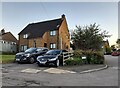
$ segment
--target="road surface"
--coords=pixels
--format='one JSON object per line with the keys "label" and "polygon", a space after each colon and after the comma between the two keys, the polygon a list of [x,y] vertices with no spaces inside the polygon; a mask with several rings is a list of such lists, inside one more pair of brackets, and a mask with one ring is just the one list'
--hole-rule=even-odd
{"label": "road surface", "polygon": [[[49,68],[43,67],[39,67],[31,65],[31,64],[24,65],[24,64],[21,65],[17,64],[9,65],[11,66],[4,65],[2,69],[3,69],[2,84],[4,86],[118,86],[118,57],[109,56],[105,56],[106,63],[108,64],[109,68],[104,70],[98,71],[95,72],[82,74],[78,73],[63,73],[59,74],[57,73],[53,73],[45,72],[46,69],[50,69]],[[24,69],[31,68],[32,68],[34,67],[34,69],[37,69],[38,73],[30,73],[24,72]],[[35,72],[37,71],[33,71]]]}

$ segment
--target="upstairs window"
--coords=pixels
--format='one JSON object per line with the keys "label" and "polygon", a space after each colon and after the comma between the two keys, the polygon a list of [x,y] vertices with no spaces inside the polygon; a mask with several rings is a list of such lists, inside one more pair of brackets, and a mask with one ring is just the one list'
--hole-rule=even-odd
{"label": "upstairs window", "polygon": [[54,30],[52,31],[50,31],[50,35],[52,36],[56,35],[56,31]]}
{"label": "upstairs window", "polygon": [[24,34],[23,37],[24,38],[28,38],[28,34]]}

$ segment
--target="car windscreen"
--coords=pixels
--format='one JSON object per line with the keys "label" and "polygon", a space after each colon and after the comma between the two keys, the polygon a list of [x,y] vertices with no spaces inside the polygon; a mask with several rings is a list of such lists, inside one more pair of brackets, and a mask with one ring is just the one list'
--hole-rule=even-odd
{"label": "car windscreen", "polygon": [[25,51],[27,53],[31,53],[36,51],[36,48],[30,48]]}
{"label": "car windscreen", "polygon": [[40,49],[39,47],[36,51],[38,52],[42,51],[41,47]]}
{"label": "car windscreen", "polygon": [[57,55],[61,53],[61,50],[51,50],[47,52],[46,55]]}

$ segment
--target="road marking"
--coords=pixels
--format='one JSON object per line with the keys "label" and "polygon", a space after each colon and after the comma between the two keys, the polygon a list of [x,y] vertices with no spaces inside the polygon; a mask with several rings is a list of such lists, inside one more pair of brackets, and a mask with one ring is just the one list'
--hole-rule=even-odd
{"label": "road marking", "polygon": [[57,74],[66,73],[77,73],[75,72],[66,70],[54,68],[48,68],[50,69],[42,70],[45,72]]}
{"label": "road marking", "polygon": [[29,73],[37,73],[41,71],[41,70],[34,69],[28,68],[29,69],[25,69],[20,72]]}

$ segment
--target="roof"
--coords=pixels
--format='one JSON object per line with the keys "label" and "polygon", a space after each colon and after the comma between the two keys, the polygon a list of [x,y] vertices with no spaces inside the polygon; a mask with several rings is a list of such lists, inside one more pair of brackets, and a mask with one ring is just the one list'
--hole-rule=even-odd
{"label": "roof", "polygon": [[17,35],[24,34],[30,34],[28,38],[31,38],[42,37],[45,32],[52,30],[58,30],[63,20],[61,19],[63,18],[58,18],[60,19],[57,19],[46,21],[35,23],[29,24]]}
{"label": "roof", "polygon": [[16,38],[15,38],[11,32],[5,32],[7,33],[3,33],[2,36],[2,40],[11,41],[12,42],[16,42],[17,43],[18,42]]}

